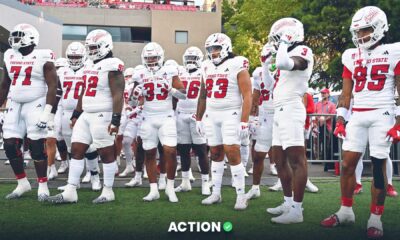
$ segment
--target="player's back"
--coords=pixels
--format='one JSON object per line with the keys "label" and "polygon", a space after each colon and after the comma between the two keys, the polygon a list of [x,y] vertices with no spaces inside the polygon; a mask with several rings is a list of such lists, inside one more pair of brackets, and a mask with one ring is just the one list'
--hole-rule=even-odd
{"label": "player's back", "polygon": [[54,62],[54,54],[51,50],[45,49],[36,49],[24,57],[18,50],[8,49],[4,55],[4,61],[11,81],[9,98],[16,102],[23,103],[30,102],[46,95],[47,87],[44,77],[43,68],[46,62]]}
{"label": "player's back", "polygon": [[400,75],[400,43],[394,43],[392,44],[383,44],[378,46],[372,50],[360,53],[358,49],[352,48],[345,51],[342,56],[342,62],[344,65],[343,78],[351,78],[354,82],[353,92],[354,98],[354,108],[380,108],[393,107],[394,103],[395,75]]}
{"label": "player's back", "polygon": [[83,70],[83,79],[85,83],[85,92],[83,96],[82,102],[83,110],[87,112],[112,112],[113,109],[112,104],[112,99],[111,90],[109,84],[109,79],[108,74],[112,71],[123,71],[124,64],[120,59],[116,58],[106,58],[95,64],[91,62],[87,62]]}
{"label": "player's back", "polygon": [[239,56],[234,57],[226,59],[224,62],[217,66],[216,66],[209,60],[204,61],[202,65],[203,77],[203,82],[204,80],[207,92],[207,106],[206,104],[207,111],[214,111],[234,109],[240,109],[242,105],[242,98],[241,94],[239,90],[238,81],[238,74],[243,70],[248,70],[249,62],[245,57]]}

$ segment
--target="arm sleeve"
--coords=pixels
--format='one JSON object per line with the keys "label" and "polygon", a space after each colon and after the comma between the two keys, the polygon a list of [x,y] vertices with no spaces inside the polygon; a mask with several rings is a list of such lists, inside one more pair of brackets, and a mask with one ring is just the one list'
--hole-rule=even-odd
{"label": "arm sleeve", "polygon": [[288,70],[288,71],[292,70],[294,66],[294,62],[293,59],[290,58],[288,52],[288,48],[289,46],[287,44],[281,43],[279,46],[277,53],[276,60],[276,65],[278,69],[283,70]]}

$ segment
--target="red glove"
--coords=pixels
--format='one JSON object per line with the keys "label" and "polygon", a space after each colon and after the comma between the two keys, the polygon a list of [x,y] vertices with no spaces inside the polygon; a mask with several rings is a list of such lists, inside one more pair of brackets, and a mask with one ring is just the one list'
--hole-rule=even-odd
{"label": "red glove", "polygon": [[338,121],[336,124],[335,131],[334,129],[334,134],[336,137],[344,139],[346,136],[346,132],[344,123],[342,121]]}
{"label": "red glove", "polygon": [[400,135],[399,133],[400,129],[400,125],[394,125],[387,133],[387,135],[386,140],[388,141],[392,141],[394,143],[398,143],[396,142],[400,141]]}

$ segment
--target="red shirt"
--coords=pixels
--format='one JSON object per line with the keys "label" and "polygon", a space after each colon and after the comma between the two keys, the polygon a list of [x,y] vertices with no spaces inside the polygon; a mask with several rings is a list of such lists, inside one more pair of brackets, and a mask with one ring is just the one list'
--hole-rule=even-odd
{"label": "red shirt", "polygon": [[[316,104],[316,113],[319,114],[336,114],[336,105],[333,103],[329,101],[324,101],[326,102],[320,101]],[[331,119],[326,120],[327,129],[328,131],[332,131],[332,117],[329,118]]]}
{"label": "red shirt", "polygon": [[[311,94],[307,93],[306,94],[307,99],[306,112],[307,114],[311,114],[315,112],[315,106],[313,98]],[[311,121],[309,116],[306,117],[305,125],[305,129],[308,130],[310,126]]]}

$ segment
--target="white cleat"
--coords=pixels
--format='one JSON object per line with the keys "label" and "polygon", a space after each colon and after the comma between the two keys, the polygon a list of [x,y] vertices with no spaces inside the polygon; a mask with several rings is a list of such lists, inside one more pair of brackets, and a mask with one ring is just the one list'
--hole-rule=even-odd
{"label": "white cleat", "polygon": [[177,203],[179,201],[174,190],[175,189],[169,188],[168,187],[165,191],[165,193],[167,196],[170,202],[175,203]]}
{"label": "white cleat", "polygon": [[146,179],[148,179],[148,175],[146,169],[144,168],[143,174],[143,178]]}
{"label": "white cleat", "polygon": [[187,182],[183,181],[179,186],[175,188],[175,192],[187,192],[192,190],[192,188],[190,182],[191,181]]}
{"label": "white cleat", "polygon": [[276,176],[278,175],[277,171],[276,166],[275,164],[271,164],[270,167],[270,169],[271,175]]}
{"label": "white cleat", "polygon": [[90,181],[91,175],[90,171],[86,171],[86,173],[81,182],[84,183],[89,183]]}
{"label": "white cleat", "polygon": [[24,193],[31,191],[31,186],[29,182],[27,181],[24,183],[18,184],[16,188],[10,194],[6,195],[5,199],[9,200],[14,199],[20,198]]}
{"label": "white cleat", "polygon": [[214,204],[223,202],[222,201],[222,199],[221,195],[213,194],[210,195],[210,196],[203,200],[202,201],[201,203],[204,205],[210,205]]}
{"label": "white cleat", "polygon": [[119,177],[126,177],[130,174],[134,173],[134,169],[132,165],[130,164],[128,164],[122,173],[119,174]]}
{"label": "white cleat", "polygon": [[249,175],[250,174],[253,174],[253,167],[251,168],[247,171]]}
{"label": "white cleat", "polygon": [[211,195],[210,183],[208,182],[204,182],[203,180],[201,189],[202,191],[202,195],[207,196]]}
{"label": "white cleat", "polygon": [[317,193],[319,190],[317,186],[312,183],[309,179],[307,179],[306,188],[306,190],[312,193]]}
{"label": "white cleat", "polygon": [[158,189],[161,190],[165,190],[166,188],[166,181],[164,177],[164,179],[160,178],[158,182]]}
{"label": "white cleat", "polygon": [[260,189],[257,189],[251,188],[249,192],[245,195],[248,197],[246,198],[250,200],[251,199],[259,198],[260,196]]}
{"label": "white cleat", "polygon": [[92,201],[95,204],[100,204],[114,201],[115,200],[115,196],[113,191],[111,187],[108,187],[104,186],[102,191],[101,195]]}
{"label": "white cleat", "polygon": [[192,184],[195,180],[195,177],[194,177],[191,169],[189,169],[189,179]]}
{"label": "white cleat", "polygon": [[377,219],[371,219],[371,217],[368,221],[367,226],[367,237],[371,239],[378,239],[383,237],[383,226],[381,221]]}
{"label": "white cleat", "polygon": [[57,171],[54,171],[50,169],[48,176],[48,180],[53,180],[57,178],[58,176],[58,175]]}
{"label": "white cleat", "polygon": [[273,208],[267,208],[266,211],[271,214],[275,215],[279,215],[289,212],[289,211],[291,207],[290,205],[285,205],[287,204],[283,203],[277,207]]}
{"label": "white cleat", "polygon": [[29,164],[30,160],[24,160],[24,168],[27,168]]}
{"label": "white cleat", "polygon": [[239,194],[241,195],[237,195],[236,202],[234,208],[236,210],[245,210],[247,208],[248,204],[248,199],[246,195],[247,194]]}
{"label": "white cleat", "polygon": [[278,181],[275,183],[276,184],[270,187],[269,188],[270,191],[280,191],[284,190],[282,188],[281,182],[278,178]]}
{"label": "white cleat", "polygon": [[134,187],[141,186],[142,184],[142,179],[137,180],[136,178],[132,178],[128,183],[125,183],[125,186],[128,187]]}
{"label": "white cleat", "polygon": [[49,199],[50,194],[48,188],[46,189],[39,189],[38,192],[38,200],[39,202],[43,202],[47,201],[48,197]]}
{"label": "white cleat", "polygon": [[[58,187],[57,190],[60,191],[65,191],[66,188],[68,184],[66,184],[66,185]],[[76,189],[80,189],[80,185],[79,183],[76,187]]]}
{"label": "white cleat", "polygon": [[249,177],[249,173],[248,175],[247,171],[245,171],[244,174],[245,177]]}
{"label": "white cleat", "polygon": [[61,174],[66,173],[68,169],[68,162],[66,159],[65,161],[61,161],[61,164],[58,170],[58,173]]}
{"label": "white cleat", "polygon": [[150,192],[147,196],[143,197],[143,199],[145,202],[149,202],[154,201],[160,198],[159,192],[157,191],[153,191],[155,192],[150,191]]}
{"label": "white cleat", "polygon": [[78,201],[78,197],[76,189],[73,186],[67,185],[64,192],[56,195],[55,196],[51,196],[47,198],[47,201],[51,203],[57,204],[66,203],[75,203]]}
{"label": "white cleat", "polygon": [[300,213],[297,213],[297,212],[292,206],[289,211],[279,216],[270,219],[272,223],[285,224],[290,224],[299,223],[303,222],[303,215],[301,210]]}
{"label": "white cleat", "polygon": [[7,160],[3,163],[6,165],[10,165],[10,161],[8,160]]}
{"label": "white cleat", "polygon": [[97,175],[92,175],[91,178],[92,190],[95,191],[100,191],[102,187],[100,179],[99,174],[95,174]]}

